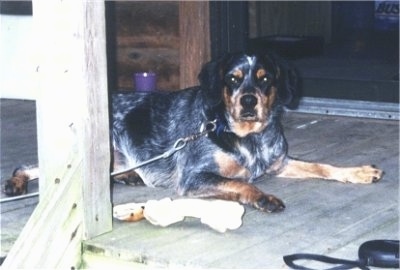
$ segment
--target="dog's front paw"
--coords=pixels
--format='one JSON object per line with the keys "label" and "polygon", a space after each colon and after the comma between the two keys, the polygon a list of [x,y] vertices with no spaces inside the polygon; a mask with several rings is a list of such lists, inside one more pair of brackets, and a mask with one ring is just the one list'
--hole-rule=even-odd
{"label": "dog's front paw", "polygon": [[365,184],[369,184],[374,182],[378,182],[382,177],[384,173],[383,172],[383,171],[379,169],[374,166],[368,165],[364,166],[363,166],[352,168],[350,168],[344,180],[347,182]]}
{"label": "dog's front paw", "polygon": [[28,178],[22,175],[18,175],[16,176],[12,176],[10,179],[6,180],[3,188],[3,192],[8,196],[16,196],[23,195],[27,193],[27,186]]}
{"label": "dog's front paw", "polygon": [[129,172],[114,176],[113,179],[116,182],[132,186],[143,186],[145,185],[141,177],[134,171],[131,171]]}
{"label": "dog's front paw", "polygon": [[8,196],[17,196],[27,194],[28,190],[28,182],[30,178],[29,171],[29,167],[25,166],[21,166],[14,169],[11,178],[4,181],[3,192]]}
{"label": "dog's front paw", "polygon": [[284,210],[285,206],[283,202],[278,198],[272,195],[264,194],[254,203],[255,208],[259,209],[259,210],[270,213],[273,212],[279,212]]}

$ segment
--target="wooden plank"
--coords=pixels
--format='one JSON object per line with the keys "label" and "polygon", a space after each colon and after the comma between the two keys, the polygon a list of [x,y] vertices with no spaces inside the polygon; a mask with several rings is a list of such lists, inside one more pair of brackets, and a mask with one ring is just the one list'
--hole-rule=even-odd
{"label": "wooden plank", "polygon": [[41,171],[40,202],[11,250],[2,266],[13,269],[20,268],[78,268],[81,261],[81,244],[82,240],[111,230],[111,210],[109,182],[109,155],[107,93],[104,16],[104,2],[86,1],[82,2],[73,0],[44,2],[38,0],[33,2],[35,28],[37,40],[43,42],[38,44],[37,72],[40,94],[38,100],[38,134],[39,162]]}
{"label": "wooden plank", "polygon": [[183,1],[179,3],[179,16],[180,36],[181,40],[180,47],[180,88],[184,88],[196,85],[198,85],[198,81],[197,77],[201,69],[202,65],[210,59],[210,43],[209,20],[209,1]]}
{"label": "wooden plank", "polygon": [[83,269],[140,269],[155,269],[156,267],[146,265],[141,263],[129,262],[117,259],[118,258],[112,258],[108,257],[100,256],[96,254],[88,253],[84,253],[83,258],[84,262],[82,266]]}
{"label": "wooden plank", "polygon": [[[382,130],[374,128],[374,124],[371,120],[340,117],[326,117],[310,116],[311,118],[308,124],[306,123],[290,127],[286,126],[286,135],[289,145],[289,154],[295,157],[307,160],[312,160],[322,162],[329,160],[329,162],[338,165],[361,165],[356,162],[368,163],[379,165],[379,155],[378,151],[388,151],[394,145],[388,145],[387,141],[396,143],[396,139],[398,136],[398,126],[393,122],[387,121],[388,128]],[[371,161],[362,161],[366,156],[371,156]],[[351,160],[346,160],[349,156],[348,152],[352,152]],[[380,138],[386,138],[384,141]]]}
{"label": "wooden plank", "polygon": [[111,230],[112,226],[110,184],[110,154],[108,101],[106,44],[105,21],[105,7],[103,2],[89,1],[84,1],[82,12],[84,18],[82,27],[84,48],[83,55],[84,59],[83,68],[84,84],[85,87],[82,106],[84,110],[82,117],[83,123],[83,146],[82,144],[84,165],[83,197],[84,211],[83,215],[85,228],[84,238],[88,239]]}

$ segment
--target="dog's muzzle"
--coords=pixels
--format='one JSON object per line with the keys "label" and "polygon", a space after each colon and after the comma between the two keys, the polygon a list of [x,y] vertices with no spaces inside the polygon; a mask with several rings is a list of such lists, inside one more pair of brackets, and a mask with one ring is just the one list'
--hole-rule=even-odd
{"label": "dog's muzzle", "polygon": [[240,103],[242,107],[241,116],[243,118],[253,118],[256,116],[256,112],[255,107],[256,106],[258,102],[257,98],[254,95],[248,94],[244,95],[240,98]]}

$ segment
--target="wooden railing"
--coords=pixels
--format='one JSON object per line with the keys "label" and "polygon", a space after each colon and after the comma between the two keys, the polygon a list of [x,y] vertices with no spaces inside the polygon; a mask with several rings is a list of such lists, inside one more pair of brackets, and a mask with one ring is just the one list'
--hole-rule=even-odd
{"label": "wooden railing", "polygon": [[78,268],[81,262],[81,241],[112,230],[112,222],[110,192],[110,162],[106,57],[104,1],[84,1],[66,0],[49,1],[33,0],[33,19],[37,44],[26,44],[26,46],[36,46],[35,72],[37,77],[37,85],[31,86],[38,91],[37,108],[39,159],[40,171],[40,202],[2,265],[5,269],[34,268],[67,268],[71,269]]}

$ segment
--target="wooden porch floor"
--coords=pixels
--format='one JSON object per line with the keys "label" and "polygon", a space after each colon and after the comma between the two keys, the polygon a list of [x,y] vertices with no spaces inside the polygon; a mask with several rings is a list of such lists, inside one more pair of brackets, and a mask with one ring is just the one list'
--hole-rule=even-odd
{"label": "wooden porch floor", "polygon": [[[389,121],[288,113],[284,119],[284,125],[291,155],[302,159],[329,163],[337,165],[349,165],[374,164],[386,171],[383,180],[377,184],[367,185],[344,184],[332,181],[279,179],[272,177],[255,184],[263,190],[279,197],[287,204],[284,212],[276,214],[265,214],[248,207],[243,217],[243,224],[239,229],[222,234],[214,231],[196,219],[189,219],[166,228],[156,227],[144,220],[136,223],[126,223],[115,220],[113,231],[84,243],[84,262],[87,267],[102,266],[104,262],[111,259],[123,266],[131,266],[211,268],[285,268],[282,256],[294,253],[316,253],[356,260],[359,245],[365,241],[375,239],[399,239],[399,126],[397,121]],[[1,100],[1,180],[8,176],[16,165],[34,161],[36,153],[35,126],[27,117],[34,115],[34,107],[30,102],[7,100]],[[1,256],[5,256],[36,203],[36,199],[1,204]],[[113,200],[115,204],[134,202],[144,202],[150,199],[160,199],[168,196],[175,197],[172,191],[143,187],[134,187],[114,184]],[[27,161],[18,154],[24,151]]]}

